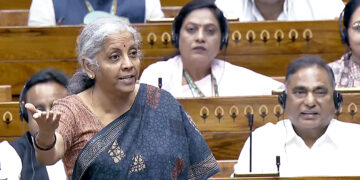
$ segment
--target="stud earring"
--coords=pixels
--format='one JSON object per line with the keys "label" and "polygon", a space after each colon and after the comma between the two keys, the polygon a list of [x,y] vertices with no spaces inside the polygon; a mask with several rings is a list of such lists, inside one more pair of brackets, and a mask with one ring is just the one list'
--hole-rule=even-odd
{"label": "stud earring", "polygon": [[90,80],[91,79],[94,79],[95,77],[95,76],[91,74],[92,75],[89,75]]}

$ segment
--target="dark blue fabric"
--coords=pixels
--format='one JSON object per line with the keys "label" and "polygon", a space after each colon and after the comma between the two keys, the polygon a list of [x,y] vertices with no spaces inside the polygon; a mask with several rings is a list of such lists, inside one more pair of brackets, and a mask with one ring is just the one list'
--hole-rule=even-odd
{"label": "dark blue fabric", "polygon": [[[84,0],[53,0],[56,22],[59,25],[72,25],[83,24],[83,20],[86,14],[89,13]],[[117,10],[116,15],[121,16],[127,17],[131,23],[141,23],[145,22],[145,0],[118,0],[117,5]],[[110,13],[111,8],[113,0],[88,0],[92,6],[96,11],[102,11]]]}
{"label": "dark blue fabric", "polygon": [[26,132],[23,136],[16,140],[9,143],[15,150],[19,156],[22,162],[21,180],[35,179],[38,180],[47,180],[49,179],[46,168],[45,166],[38,163],[35,156],[35,150],[32,144],[31,136],[29,132]]}
{"label": "dark blue fabric", "polygon": [[[138,94],[133,105],[130,110],[107,126],[94,137],[90,140],[78,156],[73,173],[73,179],[187,179],[194,176],[194,179],[206,179],[220,170],[208,146],[200,133],[189,118],[180,104],[167,92],[149,85],[141,84]],[[117,142],[117,152],[121,152],[121,160],[116,162],[110,155],[113,150]],[[139,162],[136,167],[134,162]]]}

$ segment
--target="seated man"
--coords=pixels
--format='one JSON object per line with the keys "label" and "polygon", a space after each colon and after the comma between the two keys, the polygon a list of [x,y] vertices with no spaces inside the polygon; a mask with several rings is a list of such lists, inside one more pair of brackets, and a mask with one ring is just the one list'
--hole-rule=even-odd
{"label": "seated man", "polygon": [[253,21],[276,20],[318,20],[333,19],[338,18],[340,14],[344,7],[344,3],[340,0],[216,0],[216,4],[224,13],[227,18],[238,18],[242,22]]}
{"label": "seated man", "polygon": [[[329,66],[319,57],[313,56],[301,58],[292,62],[287,69],[286,78],[286,89],[284,93],[279,96],[279,101],[289,119],[283,120],[275,124],[269,123],[255,130],[253,134],[252,159],[252,173],[274,173],[278,172],[276,164],[276,156],[280,156],[281,165],[279,170],[280,176],[284,177],[295,176],[359,176],[360,148],[360,141],[352,141],[352,139],[360,139],[360,125],[351,123],[342,122],[333,118],[335,112],[341,108],[342,100],[342,96],[334,90],[335,86],[334,76]],[[239,156],[238,163],[234,166],[235,174],[249,174],[249,138],[245,144]]]}
{"label": "seated man", "polygon": [[53,101],[64,97],[67,95],[67,91],[66,87],[68,83],[68,78],[64,73],[51,69],[44,69],[31,77],[25,85],[20,95],[19,101],[20,111],[20,118],[28,123],[29,130],[25,135],[14,141],[10,142],[4,141],[0,143],[0,162],[1,166],[0,171],[0,179],[57,179],[67,179],[62,161],[59,161],[55,164],[51,166],[44,166],[38,163],[35,156],[35,151],[33,145],[33,139],[34,135],[38,130],[38,125],[32,116],[28,116],[28,113],[24,106],[23,100],[25,102],[33,103],[38,110],[48,111],[52,108]]}
{"label": "seated man", "polygon": [[161,9],[161,5],[160,0],[86,0],[32,0],[32,2],[29,13],[28,26],[43,26],[66,25],[86,24],[99,17],[110,16],[114,15],[127,18],[132,23],[144,23],[146,19],[157,18],[163,18],[164,14]]}

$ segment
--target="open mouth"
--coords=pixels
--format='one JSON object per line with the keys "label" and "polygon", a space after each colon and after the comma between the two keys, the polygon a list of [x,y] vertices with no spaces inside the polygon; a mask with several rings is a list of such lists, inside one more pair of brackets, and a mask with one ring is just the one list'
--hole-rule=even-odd
{"label": "open mouth", "polygon": [[121,80],[126,80],[130,79],[135,78],[135,75],[128,75],[130,76],[125,76],[118,78]]}
{"label": "open mouth", "polygon": [[320,114],[317,112],[301,112],[300,114],[306,118],[309,119],[311,119],[318,116]]}

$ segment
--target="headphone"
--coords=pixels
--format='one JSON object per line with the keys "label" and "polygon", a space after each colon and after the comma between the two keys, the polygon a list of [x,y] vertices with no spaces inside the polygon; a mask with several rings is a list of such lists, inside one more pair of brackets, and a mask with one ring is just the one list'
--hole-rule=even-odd
{"label": "headphone", "polygon": [[21,121],[26,120],[24,121],[28,122],[28,116],[27,111],[23,102],[25,101],[24,98],[24,97],[27,92],[29,88],[27,86],[28,83],[26,83],[21,91],[19,98],[19,109],[20,109],[19,113]]}
{"label": "headphone", "polygon": [[349,46],[348,34],[347,29],[342,27],[342,23],[345,9],[345,7],[342,12],[340,14],[338,23],[339,27],[340,34],[341,40],[343,44],[348,44]]}
{"label": "headphone", "polygon": [[[333,92],[333,99],[335,108],[337,112],[339,112],[341,107],[342,107],[343,99],[341,94],[335,90]],[[281,108],[285,109],[286,103],[287,94],[284,90],[279,96],[278,94],[278,98],[279,104],[283,107]]]}
{"label": "headphone", "polygon": [[[208,8],[213,9],[216,11],[214,12],[219,11],[220,13],[215,13],[216,18],[217,20],[218,18],[221,31],[221,35],[220,50],[221,50],[225,47],[227,47],[229,38],[229,25],[221,10],[218,9],[214,3],[215,2],[209,1],[209,3],[201,5],[198,7],[191,10],[189,10],[191,5],[190,6],[191,1],[188,5],[185,5],[178,15],[179,16],[176,16],[173,22],[171,30],[172,43],[178,50],[179,46],[179,39],[180,29],[186,17],[191,11],[202,8]],[[184,9],[188,8],[187,9],[187,10]],[[194,0],[193,3],[195,2]],[[218,15],[219,17],[216,16]]]}

